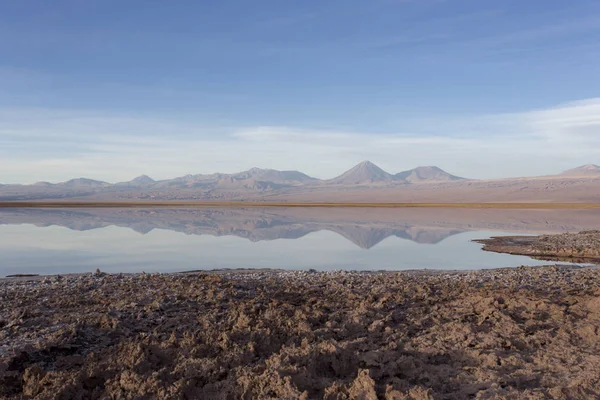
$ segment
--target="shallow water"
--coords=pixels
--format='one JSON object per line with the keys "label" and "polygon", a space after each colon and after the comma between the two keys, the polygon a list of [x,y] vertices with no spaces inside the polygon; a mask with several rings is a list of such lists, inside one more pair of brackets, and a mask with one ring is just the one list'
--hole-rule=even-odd
{"label": "shallow water", "polygon": [[107,272],[170,272],[201,269],[250,268],[381,270],[432,269],[477,269],[549,264],[525,257],[483,252],[480,245],[470,240],[501,235],[550,233],[599,228],[600,214],[594,210],[456,210],[434,209],[425,210],[313,209],[29,209],[0,209],[0,276],[15,274],[46,274],[88,272],[98,269]]}

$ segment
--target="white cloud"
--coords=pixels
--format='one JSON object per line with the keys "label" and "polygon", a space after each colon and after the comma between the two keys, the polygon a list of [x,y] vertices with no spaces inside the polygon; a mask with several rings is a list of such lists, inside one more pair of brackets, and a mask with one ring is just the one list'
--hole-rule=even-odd
{"label": "white cloud", "polygon": [[531,112],[527,114],[527,120],[532,131],[552,142],[559,143],[569,146],[578,145],[576,146],[593,145],[600,146],[600,98],[586,100],[570,103],[550,109]]}
{"label": "white cloud", "polygon": [[234,172],[255,166],[282,169],[296,169],[321,178],[333,177],[361,160],[369,159],[392,173],[419,165],[436,164],[454,174],[477,178],[547,174],[590,162],[600,163],[600,99],[589,99],[542,110],[511,114],[462,117],[433,117],[428,121],[405,123],[400,133],[382,134],[269,126],[238,128],[217,128],[199,123],[63,110],[0,110],[0,183],[33,182],[41,180],[58,181],[81,176],[112,181],[128,180],[143,173],[161,179],[193,173]]}

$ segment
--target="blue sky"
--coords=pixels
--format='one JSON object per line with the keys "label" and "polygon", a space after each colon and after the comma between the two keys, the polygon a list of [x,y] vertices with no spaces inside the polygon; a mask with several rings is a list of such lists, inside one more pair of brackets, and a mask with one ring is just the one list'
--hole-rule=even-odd
{"label": "blue sky", "polygon": [[424,164],[437,164],[453,173],[479,178],[549,173],[600,159],[600,109],[600,2],[595,0],[561,1],[556,0],[498,1],[465,0],[275,1],[116,1],[110,0],[0,1],[0,183],[54,181],[83,175],[111,181],[126,180],[145,172],[159,179],[190,173],[230,172],[255,166],[302,170],[318,177],[330,177],[367,158],[393,172]]}

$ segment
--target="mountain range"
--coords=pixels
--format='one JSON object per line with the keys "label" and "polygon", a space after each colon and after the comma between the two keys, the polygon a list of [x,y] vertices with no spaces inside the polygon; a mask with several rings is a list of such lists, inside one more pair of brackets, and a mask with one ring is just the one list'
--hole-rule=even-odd
{"label": "mountain range", "polygon": [[113,184],[101,181],[83,178],[74,179],[64,182],[54,184],[47,182],[37,182],[33,186],[50,187],[89,187],[98,188],[114,186],[125,187],[191,187],[216,186],[221,185],[225,186],[236,183],[246,186],[250,183],[263,182],[267,184],[292,185],[313,184],[317,183],[339,185],[352,185],[369,184],[383,182],[398,182],[403,183],[420,182],[449,181],[465,179],[450,174],[435,166],[427,166],[419,167],[393,175],[385,171],[369,161],[363,161],[339,176],[328,180],[321,180],[309,176],[299,171],[282,171],[271,169],[253,168],[249,170],[232,174],[221,173],[188,175],[171,179],[156,181],[146,175],[139,176],[130,181]]}
{"label": "mountain range", "polygon": [[157,181],[146,175],[139,176],[128,182],[111,183],[84,178],[79,178],[59,183],[40,182],[30,185],[7,184],[0,186],[0,201],[67,199],[98,201],[188,200],[205,201],[273,201],[290,202],[294,201],[379,202],[496,202],[506,201],[557,202],[600,202],[600,167],[591,163],[553,176],[483,180],[468,179],[451,174],[435,166],[423,166],[393,174],[386,171],[369,161],[363,161],[339,176],[324,180],[311,177],[301,172],[254,168],[242,172],[230,174],[221,173],[188,175],[171,179]]}

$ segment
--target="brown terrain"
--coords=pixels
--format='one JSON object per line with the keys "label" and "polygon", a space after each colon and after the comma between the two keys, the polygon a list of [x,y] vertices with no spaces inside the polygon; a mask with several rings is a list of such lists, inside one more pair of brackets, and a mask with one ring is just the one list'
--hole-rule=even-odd
{"label": "brown terrain", "polygon": [[127,201],[131,202],[164,201],[233,202],[314,203],[318,202],[345,203],[543,203],[600,203],[600,167],[591,164],[550,176],[480,180],[466,179],[450,174],[435,166],[420,167],[395,174],[388,173],[370,162],[364,161],[338,177],[327,180],[319,180],[297,171],[281,171],[255,168],[235,174],[188,175],[178,178],[156,181],[146,176],[141,176],[130,181],[115,184],[82,178],[60,183],[39,182],[32,185],[0,185],[0,201],[45,200],[69,200],[91,202],[104,202]]}
{"label": "brown terrain", "polygon": [[453,273],[366,273],[344,272],[322,273],[269,271],[149,275],[106,275],[101,273],[62,277],[7,279],[0,281],[0,397],[9,399],[127,399],[441,399],[600,399],[600,270],[551,267]]}
{"label": "brown terrain", "polygon": [[484,244],[483,250],[511,254],[532,256],[538,258],[550,259],[555,258],[561,259],[592,260],[600,260],[600,230],[592,230],[575,233],[565,233],[556,235],[524,236],[495,237],[483,240],[477,240],[477,242]]}

